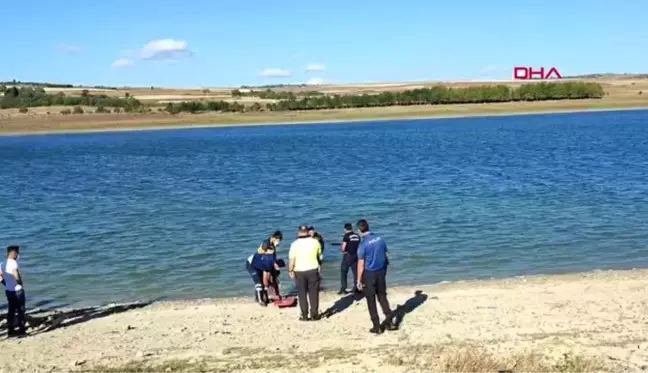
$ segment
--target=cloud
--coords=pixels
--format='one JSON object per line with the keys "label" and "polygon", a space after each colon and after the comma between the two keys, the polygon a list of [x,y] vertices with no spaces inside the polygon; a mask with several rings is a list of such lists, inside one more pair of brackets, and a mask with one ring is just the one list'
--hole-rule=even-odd
{"label": "cloud", "polygon": [[122,68],[129,67],[134,65],[134,63],[132,60],[125,58],[122,58],[115,60],[111,65],[112,68]]}
{"label": "cloud", "polygon": [[307,65],[306,70],[308,72],[320,72],[325,70],[326,68],[327,67],[323,64],[317,63],[311,63]]}
{"label": "cloud", "polygon": [[187,42],[183,40],[167,39],[159,39],[148,42],[140,51],[140,58],[143,60],[175,60],[181,58],[192,56],[192,53],[188,46]]}
{"label": "cloud", "polygon": [[58,52],[72,55],[80,52],[82,48],[80,46],[69,44],[62,43],[54,46],[54,47]]}
{"label": "cloud", "polygon": [[325,83],[324,79],[320,78],[312,78],[305,84],[310,85],[320,85]]}
{"label": "cloud", "polygon": [[267,68],[260,72],[260,76],[267,77],[289,77],[291,76],[291,72],[289,70],[277,68]]}
{"label": "cloud", "polygon": [[481,74],[488,74],[496,72],[499,68],[497,66],[493,65],[486,65],[488,66],[484,66],[480,71]]}
{"label": "cloud", "polygon": [[180,59],[190,57],[194,54],[189,47],[187,42],[183,40],[169,39],[157,39],[149,42],[141,48],[122,51],[122,56],[112,63],[110,67],[117,68],[121,68],[135,65],[137,61],[155,60],[160,61],[176,62]]}

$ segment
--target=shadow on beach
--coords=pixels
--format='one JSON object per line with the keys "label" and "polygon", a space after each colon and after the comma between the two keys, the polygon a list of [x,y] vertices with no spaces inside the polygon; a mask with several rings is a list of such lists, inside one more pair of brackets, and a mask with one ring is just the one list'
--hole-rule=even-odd
{"label": "shadow on beach", "polygon": [[321,313],[322,317],[329,318],[334,315],[342,312],[349,308],[353,303],[361,300],[364,298],[364,294],[360,292],[361,293],[352,293],[345,295],[337,300],[334,304]]}
{"label": "shadow on beach", "polygon": [[[414,296],[409,299],[402,305],[398,305],[394,311],[395,315],[395,326],[401,326],[402,322],[406,315],[412,312],[428,300],[428,295],[424,293],[420,290],[416,290]],[[437,297],[433,297],[430,299],[438,299]]]}
{"label": "shadow on beach", "polygon": [[[148,306],[154,302],[138,302],[122,304],[112,304],[105,306],[98,306],[67,310],[51,309],[36,309],[30,310],[25,314],[25,318],[27,326],[28,336],[36,335],[58,329],[75,325],[96,319]],[[3,330],[5,335],[7,327],[6,320],[6,312],[0,315],[0,330]]]}

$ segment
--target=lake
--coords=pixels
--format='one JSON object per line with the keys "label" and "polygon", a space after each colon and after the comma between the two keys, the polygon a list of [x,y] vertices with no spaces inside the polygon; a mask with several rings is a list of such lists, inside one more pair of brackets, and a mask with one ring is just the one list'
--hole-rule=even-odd
{"label": "lake", "polygon": [[[648,266],[648,110],[329,124],[0,137],[0,245],[24,244],[21,259],[29,306],[77,306],[133,300],[253,296],[253,285],[244,267],[244,260],[277,228],[285,233],[278,257],[285,257],[300,223],[313,224],[327,241],[323,274],[325,288],[336,291],[339,286],[339,247],[330,244],[341,240],[343,224],[367,217],[373,230],[384,236],[391,253],[389,285],[427,284],[448,281]],[[291,281],[282,273],[285,290]]]}

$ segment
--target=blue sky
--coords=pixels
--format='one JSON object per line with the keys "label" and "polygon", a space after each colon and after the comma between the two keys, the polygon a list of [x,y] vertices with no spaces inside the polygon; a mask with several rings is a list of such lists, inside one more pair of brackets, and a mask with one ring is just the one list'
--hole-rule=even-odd
{"label": "blue sky", "polygon": [[648,21],[648,0],[499,1],[367,0],[330,0],[325,2],[249,0],[193,0],[179,1],[160,0],[62,1],[3,1],[4,52],[0,59],[0,81],[10,79],[81,84],[188,87],[230,86],[318,81],[337,83],[433,80],[506,79],[512,76],[512,67],[518,65],[557,67],[563,75],[598,72],[648,72]]}

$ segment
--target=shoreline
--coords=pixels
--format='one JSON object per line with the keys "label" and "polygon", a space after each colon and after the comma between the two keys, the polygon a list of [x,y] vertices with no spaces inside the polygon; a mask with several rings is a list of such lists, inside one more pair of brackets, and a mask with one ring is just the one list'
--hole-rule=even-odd
{"label": "shoreline", "polygon": [[[118,132],[151,131],[219,128],[254,127],[273,126],[306,125],[353,123],[363,123],[393,121],[414,121],[444,119],[501,117],[518,116],[564,114],[597,112],[632,111],[648,110],[648,101],[644,104],[633,106],[605,107],[555,109],[542,107],[535,109],[531,108],[518,111],[514,110],[499,112],[478,111],[452,114],[434,113],[408,116],[406,112],[402,115],[384,116],[377,115],[372,117],[370,112],[365,117],[344,119],[333,117],[329,119],[304,120],[286,121],[279,116],[278,121],[269,120],[262,121],[196,124],[188,124],[174,123],[150,126],[142,125],[136,125],[120,127],[92,128],[71,128],[23,131],[4,131],[0,125],[0,137],[12,137],[35,136],[39,135],[111,133]],[[189,114],[200,121],[206,117],[214,117],[209,114]],[[92,121],[91,114],[87,114],[88,122]],[[299,116],[302,112],[296,112],[295,116]],[[108,114],[116,117],[120,114]],[[142,114],[143,122],[146,114]],[[342,109],[342,113],[346,110],[354,109]],[[486,105],[498,105],[496,104],[482,104]]]}
{"label": "shoreline", "polygon": [[83,320],[17,340],[0,338],[0,347],[6,352],[0,358],[0,363],[11,364],[18,371],[181,371],[307,371],[311,372],[342,371],[383,372],[431,371],[475,371],[511,369],[514,362],[515,371],[559,370],[564,371],[636,371],[648,366],[648,325],[645,319],[648,298],[647,269],[597,270],[588,272],[524,276],[487,280],[466,280],[430,285],[393,287],[388,290],[389,302],[404,315],[400,330],[377,336],[367,333],[370,324],[364,299],[341,298],[331,292],[321,294],[320,311],[331,309],[337,311],[319,321],[306,323],[298,321],[298,308],[261,308],[249,298],[228,298],[156,302],[144,307],[130,308],[99,315],[75,315]]}
{"label": "shoreline", "polygon": [[[634,268],[612,269],[598,268],[582,271],[565,271],[553,273],[550,272],[509,276],[481,278],[476,277],[453,280],[446,280],[430,283],[393,284],[388,278],[388,286],[391,291],[401,291],[413,288],[436,288],[443,289],[490,285],[501,283],[513,283],[517,281],[527,282],[536,280],[540,281],[548,278],[563,279],[586,278],[608,273],[613,274],[618,273],[645,272],[648,277],[648,267],[636,267]],[[64,312],[89,308],[102,308],[117,305],[146,304],[150,305],[159,304],[179,304],[225,302],[249,302],[252,296],[248,295],[228,295],[208,297],[169,298],[165,297],[132,299],[126,299],[119,301],[109,301],[84,304],[55,306],[47,306],[31,308],[28,299],[26,312]],[[289,285],[291,281],[287,276],[281,279],[281,290],[282,296],[297,296],[295,286]],[[320,296],[337,296],[337,287],[320,289]],[[292,288],[293,292],[289,292],[287,288]],[[1,313],[0,321],[4,319]],[[6,312],[5,308],[2,312]]]}

